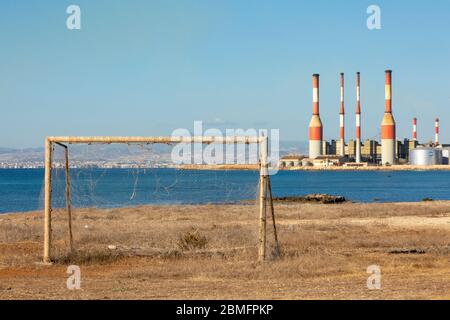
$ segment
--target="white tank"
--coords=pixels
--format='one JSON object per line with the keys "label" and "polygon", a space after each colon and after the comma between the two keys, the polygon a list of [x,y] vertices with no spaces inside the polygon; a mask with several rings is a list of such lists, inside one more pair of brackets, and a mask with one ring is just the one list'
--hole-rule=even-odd
{"label": "white tank", "polygon": [[435,148],[431,147],[418,147],[412,150],[411,149],[409,156],[411,166],[412,165],[437,165],[442,164],[442,150],[440,149]]}
{"label": "white tank", "polygon": [[442,149],[442,164],[450,164],[449,157],[450,159],[450,147],[445,147],[443,148]]}

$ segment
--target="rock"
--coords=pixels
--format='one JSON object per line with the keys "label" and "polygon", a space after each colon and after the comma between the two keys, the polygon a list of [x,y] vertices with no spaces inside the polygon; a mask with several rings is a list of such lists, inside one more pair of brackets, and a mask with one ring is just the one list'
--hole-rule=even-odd
{"label": "rock", "polygon": [[302,196],[298,196],[284,197],[274,198],[274,201],[285,202],[298,202],[302,203],[311,202],[327,204],[331,204],[340,203],[347,201],[344,196],[336,196],[324,194],[310,194],[308,195]]}
{"label": "rock", "polygon": [[115,250],[118,248],[114,245],[108,245],[108,249],[111,250]]}

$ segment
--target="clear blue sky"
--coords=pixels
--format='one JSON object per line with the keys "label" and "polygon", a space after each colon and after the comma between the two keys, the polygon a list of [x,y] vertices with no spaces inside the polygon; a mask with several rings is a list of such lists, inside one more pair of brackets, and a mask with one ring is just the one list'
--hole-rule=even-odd
{"label": "clear blue sky", "polygon": [[[384,108],[384,69],[393,69],[393,108],[397,126],[398,138],[411,137],[412,117],[418,117],[419,140],[433,139],[435,116],[441,117],[441,141],[450,143],[450,0],[418,1],[351,1],[179,0],[126,1],[102,0],[44,1],[2,0],[0,6],[0,147],[27,147],[42,146],[45,135],[169,135],[176,127],[192,128],[195,119],[225,127],[251,127],[280,128],[282,140],[306,140],[311,111],[311,74],[321,73],[321,114],[326,139],[338,137],[339,87],[339,72],[346,73],[346,106],[347,138],[354,137],[355,73],[360,70],[362,78],[362,134],[364,139],[377,137]],[[82,31],[69,31],[66,27],[66,7],[71,4],[79,4],[82,14]],[[368,30],[366,26],[367,8],[371,3],[381,6],[382,30]]]}

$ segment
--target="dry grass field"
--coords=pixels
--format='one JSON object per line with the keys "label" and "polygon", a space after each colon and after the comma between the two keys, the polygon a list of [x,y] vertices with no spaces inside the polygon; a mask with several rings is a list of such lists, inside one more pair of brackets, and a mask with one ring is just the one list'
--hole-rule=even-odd
{"label": "dry grass field", "polygon": [[[450,299],[450,202],[433,201],[416,203],[370,204],[345,203],[341,204],[275,203],[281,250],[281,257],[272,257],[264,264],[257,263],[257,221],[258,211],[255,205],[150,206],[116,209],[79,209],[74,212],[74,235],[77,253],[71,256],[67,251],[66,217],[64,211],[54,211],[54,264],[48,267],[37,264],[41,259],[43,235],[43,218],[41,212],[0,215],[0,299],[432,299]],[[67,265],[75,264],[81,267],[81,290],[66,289]],[[381,290],[368,290],[366,283],[368,277],[367,266],[376,264],[382,269]]]}

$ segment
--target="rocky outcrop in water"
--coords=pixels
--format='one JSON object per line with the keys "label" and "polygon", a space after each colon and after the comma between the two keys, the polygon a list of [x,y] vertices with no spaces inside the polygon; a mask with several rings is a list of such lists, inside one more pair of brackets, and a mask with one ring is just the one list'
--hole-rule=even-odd
{"label": "rocky outcrop in water", "polygon": [[342,203],[346,201],[345,197],[341,196],[336,196],[324,194],[310,194],[308,195],[302,196],[298,196],[282,197],[274,198],[274,201],[281,202],[289,202],[310,203],[314,203],[331,204]]}

